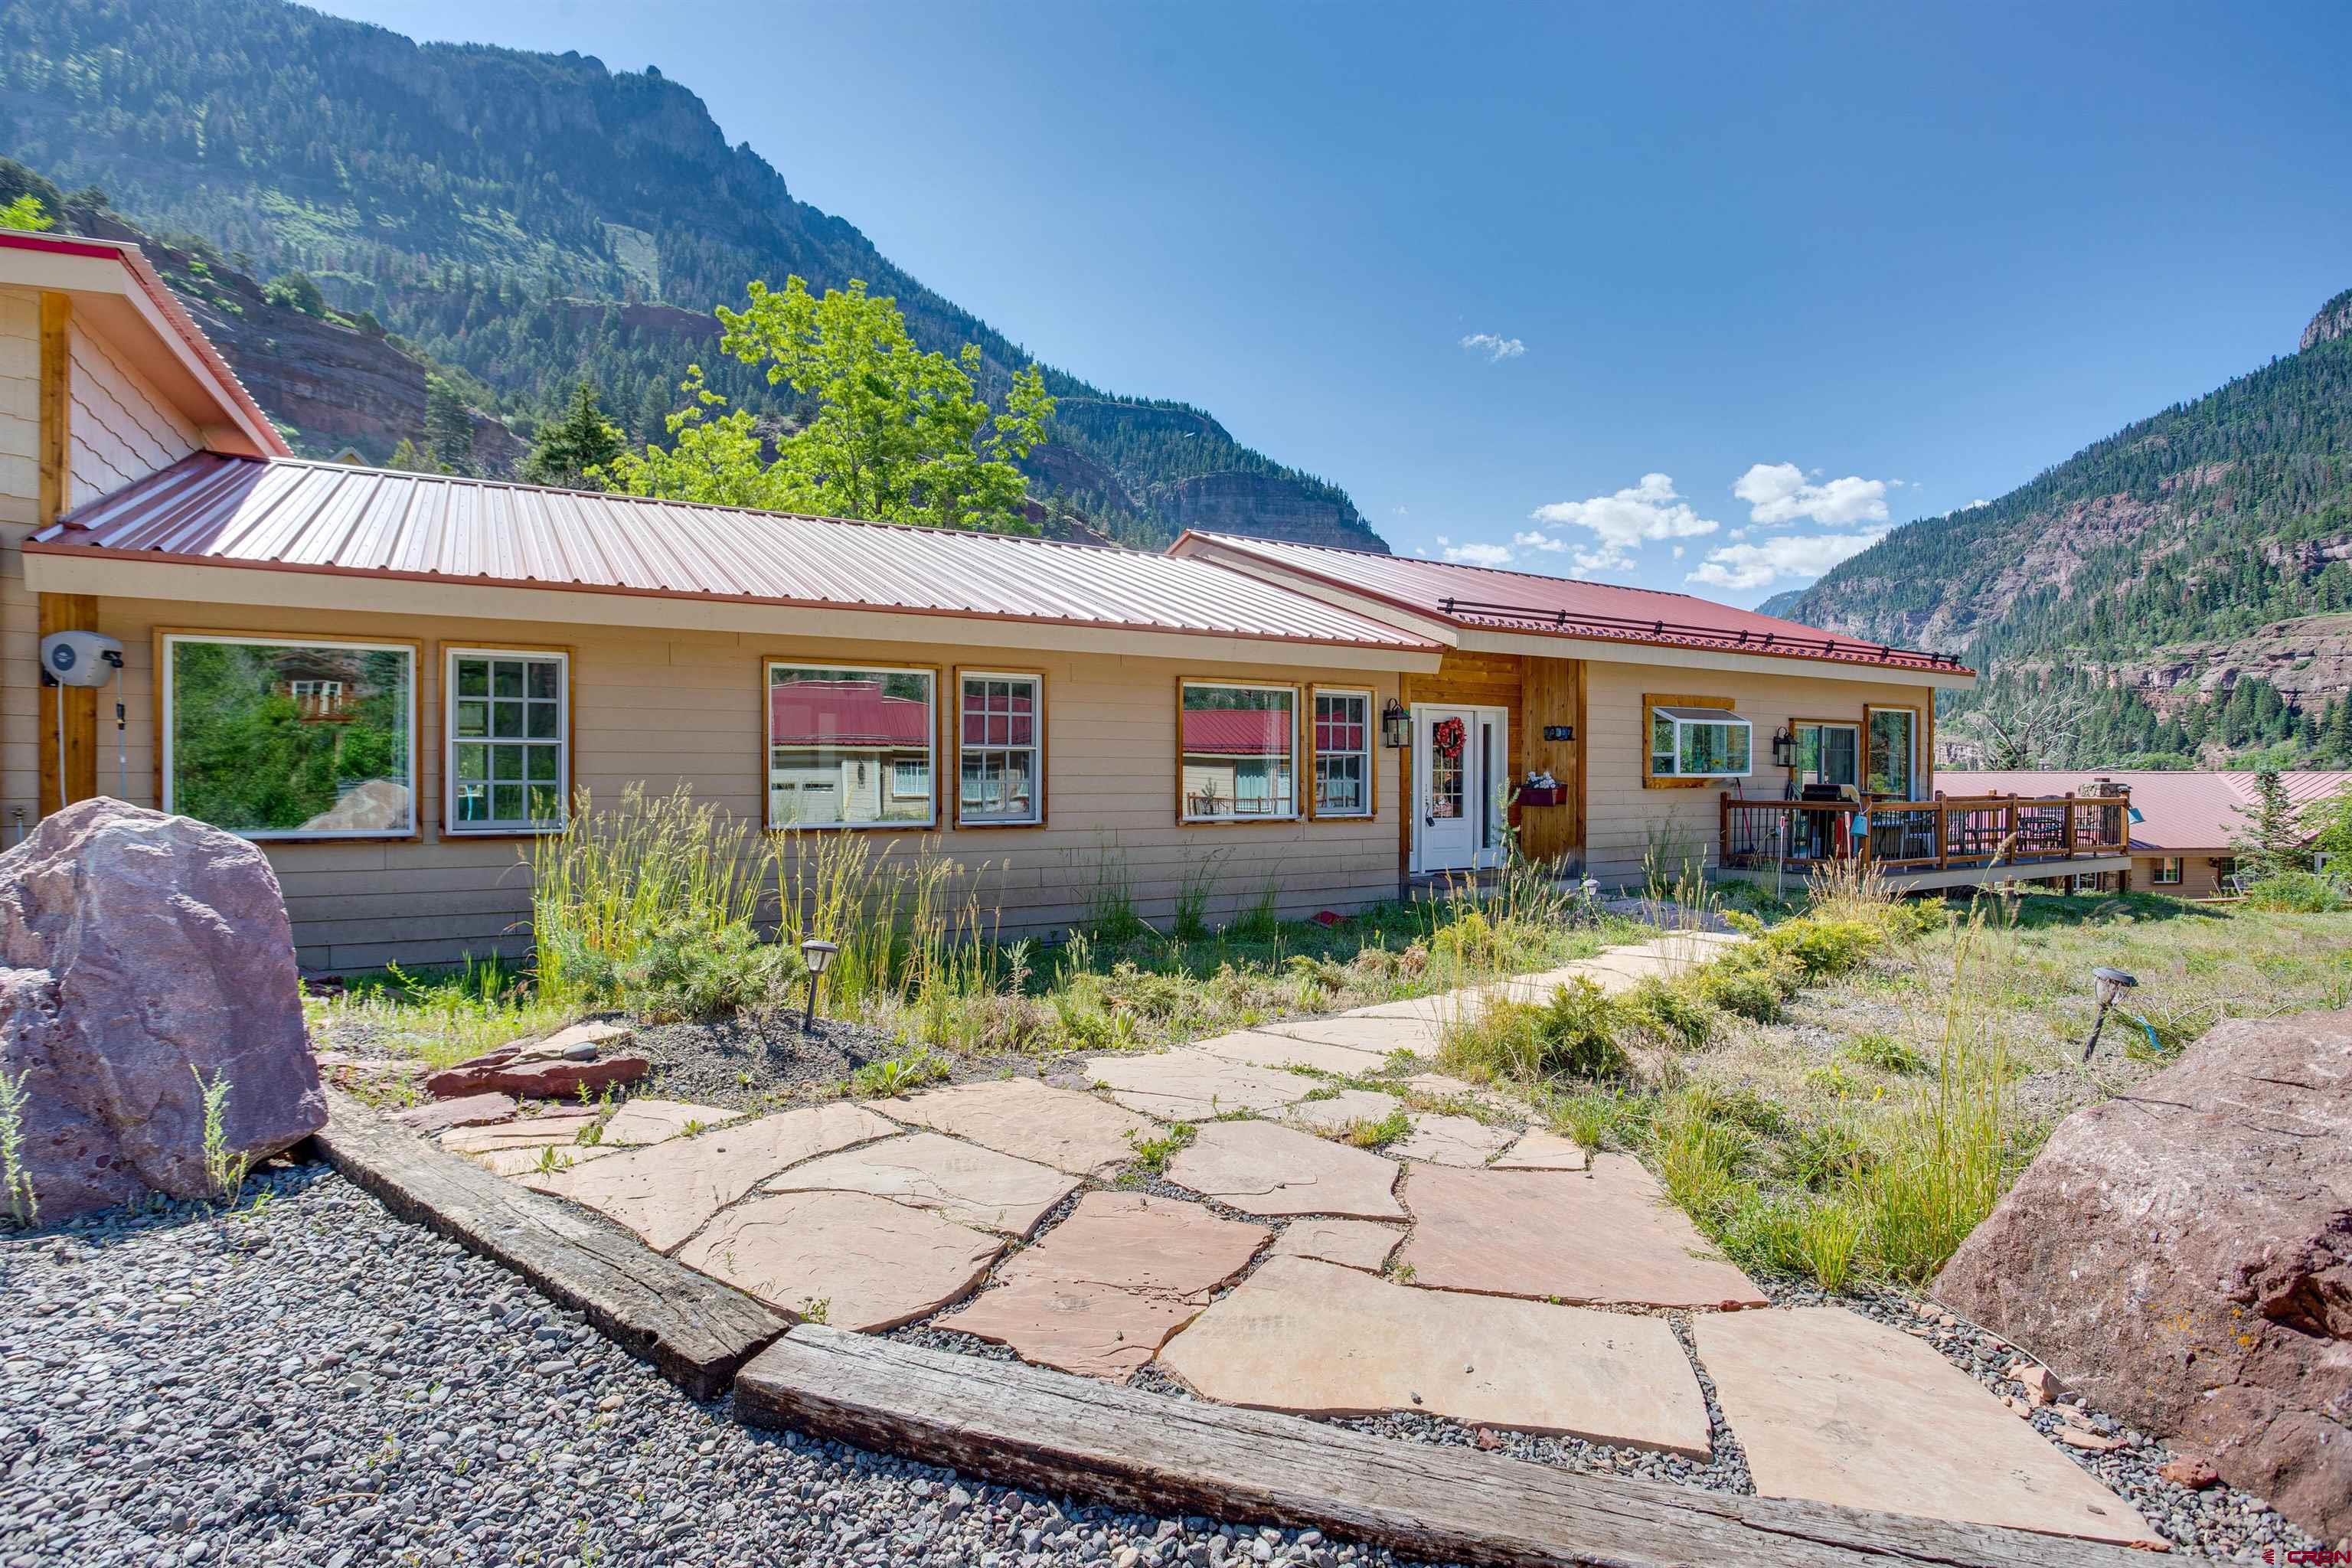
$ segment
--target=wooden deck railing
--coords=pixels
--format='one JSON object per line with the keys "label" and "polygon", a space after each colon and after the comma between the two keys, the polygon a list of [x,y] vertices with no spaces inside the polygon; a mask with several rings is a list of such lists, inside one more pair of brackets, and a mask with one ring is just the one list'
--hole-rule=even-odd
{"label": "wooden deck railing", "polygon": [[1841,861],[1864,861],[1888,872],[1979,868],[2123,854],[2128,845],[2128,796],[1977,796],[1914,801],[1884,800],[1862,804],[1736,798],[1727,795],[1721,798],[1720,858],[1727,868],[1779,864],[1800,869]]}

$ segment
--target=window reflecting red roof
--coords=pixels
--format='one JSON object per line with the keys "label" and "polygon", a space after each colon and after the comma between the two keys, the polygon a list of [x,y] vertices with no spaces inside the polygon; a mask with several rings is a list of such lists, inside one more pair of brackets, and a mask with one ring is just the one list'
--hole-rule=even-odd
{"label": "window reflecting red roof", "polygon": [[930,739],[929,705],[919,697],[890,694],[877,679],[788,679],[771,685],[772,738],[776,745],[808,745],[925,747]]}
{"label": "window reflecting red roof", "polygon": [[1287,712],[1259,710],[1218,710],[1185,709],[1181,715],[1182,751],[1189,753],[1235,755],[1287,755],[1292,748],[1292,716]]}

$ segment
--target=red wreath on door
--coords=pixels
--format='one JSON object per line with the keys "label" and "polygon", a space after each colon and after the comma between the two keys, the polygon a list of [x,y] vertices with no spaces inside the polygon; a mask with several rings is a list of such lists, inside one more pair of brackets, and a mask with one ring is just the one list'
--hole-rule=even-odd
{"label": "red wreath on door", "polygon": [[1465,722],[1457,718],[1450,718],[1437,723],[1433,730],[1433,746],[1437,757],[1450,763],[1459,763],[1462,759],[1466,740],[1466,731]]}

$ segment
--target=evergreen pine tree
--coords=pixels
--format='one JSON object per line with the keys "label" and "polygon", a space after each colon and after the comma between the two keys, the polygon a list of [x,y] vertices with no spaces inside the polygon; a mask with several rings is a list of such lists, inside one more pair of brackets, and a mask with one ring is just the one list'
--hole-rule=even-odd
{"label": "evergreen pine tree", "polygon": [[584,379],[576,384],[572,401],[562,416],[542,426],[533,448],[522,464],[519,474],[526,482],[573,489],[604,488],[588,471],[612,462],[626,447],[622,430],[604,415],[594,384]]}
{"label": "evergreen pine tree", "polygon": [[2305,836],[2277,769],[2265,767],[2255,773],[2255,803],[2233,808],[2247,821],[2231,841],[2242,868],[2252,879],[2264,879],[2301,867]]}
{"label": "evergreen pine tree", "polygon": [[446,472],[469,475],[475,473],[474,434],[471,412],[462,394],[446,380],[438,376],[428,378],[424,446],[427,456]]}

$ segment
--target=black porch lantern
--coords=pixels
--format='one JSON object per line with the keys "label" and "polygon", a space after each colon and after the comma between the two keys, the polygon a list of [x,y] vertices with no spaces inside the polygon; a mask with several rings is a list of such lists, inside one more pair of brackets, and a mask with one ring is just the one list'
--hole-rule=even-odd
{"label": "black porch lantern", "polygon": [[1382,743],[1388,749],[1402,749],[1410,743],[1411,726],[1408,712],[1397,700],[1390,699],[1381,713],[1381,731]]}
{"label": "black porch lantern", "polygon": [[1772,765],[1782,768],[1795,768],[1797,761],[1796,742],[1785,727],[1776,732],[1771,741]]}

